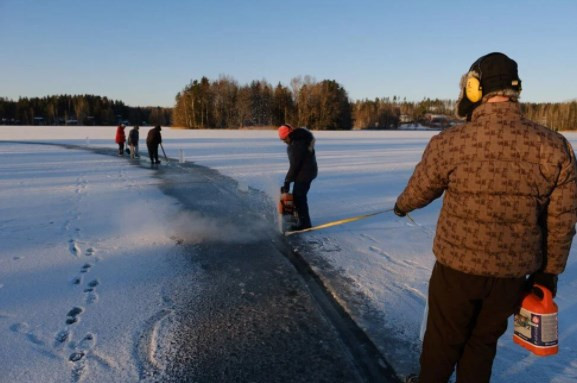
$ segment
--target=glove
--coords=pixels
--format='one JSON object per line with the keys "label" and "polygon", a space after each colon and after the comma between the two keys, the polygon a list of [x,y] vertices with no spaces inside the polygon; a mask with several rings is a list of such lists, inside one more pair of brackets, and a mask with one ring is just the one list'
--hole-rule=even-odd
{"label": "glove", "polygon": [[406,216],[407,213],[406,213],[401,210],[400,209],[396,203],[393,210],[397,216],[402,217]]}
{"label": "glove", "polygon": [[541,272],[536,272],[529,277],[528,281],[529,287],[533,288],[533,285],[538,284],[543,286],[550,290],[554,298],[556,296],[557,288],[558,276],[553,274]]}
{"label": "glove", "polygon": [[280,189],[281,194],[288,193],[290,192],[290,183],[285,182],[283,186]]}

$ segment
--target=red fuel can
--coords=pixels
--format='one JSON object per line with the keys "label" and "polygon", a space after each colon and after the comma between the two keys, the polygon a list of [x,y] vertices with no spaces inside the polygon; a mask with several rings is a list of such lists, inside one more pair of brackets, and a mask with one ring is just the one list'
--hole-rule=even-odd
{"label": "red fuel can", "polygon": [[525,296],[518,313],[514,315],[514,333],[513,338],[514,342],[529,350],[536,355],[541,356],[545,356],[557,354],[558,350],[558,308],[553,299],[551,291],[545,287],[540,285],[535,285],[532,291]]}

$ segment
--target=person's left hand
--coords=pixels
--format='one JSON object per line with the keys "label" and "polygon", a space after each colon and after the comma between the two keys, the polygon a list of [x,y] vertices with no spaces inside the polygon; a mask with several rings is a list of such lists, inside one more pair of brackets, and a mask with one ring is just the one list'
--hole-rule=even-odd
{"label": "person's left hand", "polygon": [[529,286],[532,287],[536,284],[542,285],[543,286],[550,290],[554,298],[556,296],[557,288],[558,276],[553,274],[541,272],[540,271],[531,275],[528,280]]}

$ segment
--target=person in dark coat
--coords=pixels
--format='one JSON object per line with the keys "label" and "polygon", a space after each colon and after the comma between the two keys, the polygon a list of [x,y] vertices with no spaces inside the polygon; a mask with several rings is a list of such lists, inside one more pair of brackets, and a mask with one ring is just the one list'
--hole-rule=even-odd
{"label": "person in dark coat", "polygon": [[115,141],[118,145],[118,153],[119,157],[124,155],[124,145],[126,141],[125,129],[125,125],[124,124],[120,124],[117,128],[115,137]]}
{"label": "person in dark coat", "polygon": [[311,227],[311,222],[307,198],[307,194],[310,188],[312,182],[317,176],[318,170],[315,152],[315,139],[312,133],[306,128],[294,128],[288,124],[284,124],[278,128],[279,138],[287,144],[287,152],[290,166],[285,177],[284,185],[281,189],[282,193],[290,193],[290,184],[294,183],[292,192],[295,206],[298,216],[298,224],[290,229],[293,230],[303,230]]}
{"label": "person in dark coat", "polygon": [[138,158],[139,158],[138,150],[139,140],[139,127],[137,124],[129,133],[127,143],[130,147],[130,155],[131,159]]}
{"label": "person in dark coat", "polygon": [[152,129],[148,131],[146,143],[150,159],[152,164],[160,164],[158,157],[158,146],[162,143],[162,139],[160,131],[161,131],[161,126],[157,125]]}

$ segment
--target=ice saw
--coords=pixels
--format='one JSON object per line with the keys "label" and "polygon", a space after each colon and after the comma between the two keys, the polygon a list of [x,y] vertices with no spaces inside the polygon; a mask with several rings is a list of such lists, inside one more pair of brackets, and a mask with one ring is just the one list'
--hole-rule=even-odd
{"label": "ice saw", "polygon": [[281,192],[281,193],[278,205],[279,223],[279,229],[282,234],[298,223],[298,217],[294,203],[293,195],[290,193],[285,193]]}

